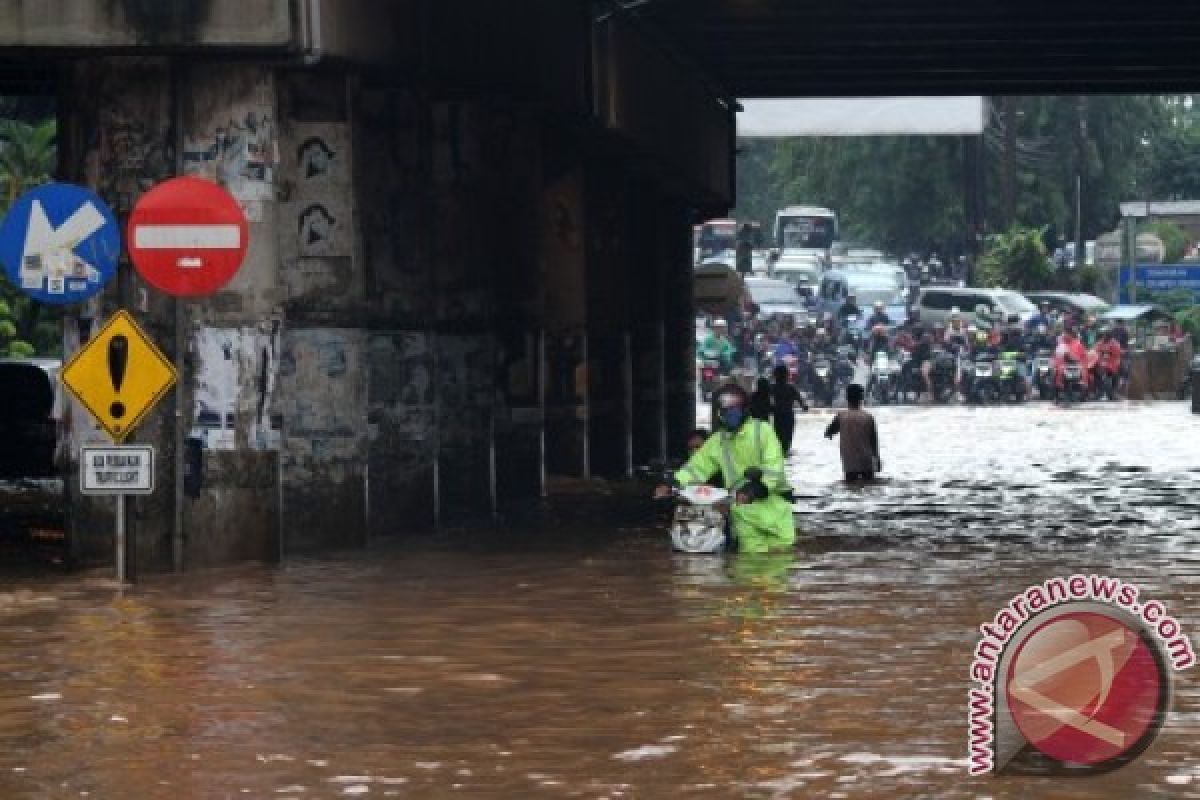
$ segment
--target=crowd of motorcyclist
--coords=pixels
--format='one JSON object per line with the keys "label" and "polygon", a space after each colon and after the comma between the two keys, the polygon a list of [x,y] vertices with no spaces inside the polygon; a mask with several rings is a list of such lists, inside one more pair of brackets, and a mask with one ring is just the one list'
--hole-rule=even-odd
{"label": "crowd of motorcyclist", "polygon": [[903,320],[892,320],[881,302],[866,313],[851,294],[836,314],[827,313],[800,326],[792,326],[787,318],[763,322],[743,314],[732,329],[727,321],[718,319],[700,349],[711,368],[714,383],[740,365],[759,375],[773,374],[776,368],[786,368],[790,382],[810,396],[814,404],[831,405],[839,390],[852,383],[860,366],[869,370],[868,395],[872,402],[948,402],[958,397],[966,402],[1021,401],[1032,398],[1078,401],[1098,397],[1116,398],[1123,387],[1130,333],[1121,320],[1110,327],[1100,325],[1094,316],[1058,313],[1043,303],[1034,316],[1023,323],[1019,317],[995,318],[986,305],[974,309],[971,318],[954,308],[947,326],[925,324],[915,309]]}

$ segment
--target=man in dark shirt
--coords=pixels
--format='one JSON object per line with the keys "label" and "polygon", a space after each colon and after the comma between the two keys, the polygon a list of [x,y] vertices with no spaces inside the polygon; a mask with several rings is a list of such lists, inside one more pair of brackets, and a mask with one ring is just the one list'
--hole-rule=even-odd
{"label": "man in dark shirt", "polygon": [[873,415],[861,409],[865,393],[864,386],[853,384],[846,389],[848,410],[837,414],[826,430],[825,436],[830,439],[840,434],[840,453],[845,477],[848,482],[871,481],[882,468],[877,429]]}

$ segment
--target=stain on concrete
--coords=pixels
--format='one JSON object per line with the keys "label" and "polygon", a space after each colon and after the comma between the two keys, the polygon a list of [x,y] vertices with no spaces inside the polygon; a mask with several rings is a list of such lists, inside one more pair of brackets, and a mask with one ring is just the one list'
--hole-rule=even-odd
{"label": "stain on concrete", "polygon": [[119,8],[128,24],[136,30],[139,43],[148,45],[186,43],[196,43],[199,39],[199,33],[210,16],[211,0],[109,0],[109,9]]}

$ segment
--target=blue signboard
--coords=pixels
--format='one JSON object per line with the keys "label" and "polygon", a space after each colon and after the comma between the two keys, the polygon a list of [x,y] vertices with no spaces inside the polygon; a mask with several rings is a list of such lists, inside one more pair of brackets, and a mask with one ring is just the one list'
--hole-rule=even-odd
{"label": "blue signboard", "polygon": [[91,191],[77,186],[64,184],[47,184],[34,189],[20,197],[13,205],[0,226],[0,260],[10,281],[33,298],[45,303],[60,305],[82,302],[99,292],[115,273],[121,248],[120,231],[111,210]]}
{"label": "blue signboard", "polygon": [[[1136,267],[1135,278],[1139,292],[1148,291],[1156,294],[1179,290],[1187,290],[1192,292],[1196,302],[1200,302],[1200,265],[1186,264],[1188,265],[1157,265]],[[1130,303],[1129,291],[1130,271],[1129,266],[1122,266],[1119,271],[1120,293],[1121,303]]]}

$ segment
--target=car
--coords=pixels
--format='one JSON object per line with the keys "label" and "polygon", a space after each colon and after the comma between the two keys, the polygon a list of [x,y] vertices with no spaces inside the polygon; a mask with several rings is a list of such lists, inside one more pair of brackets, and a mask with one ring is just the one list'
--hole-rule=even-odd
{"label": "car", "polygon": [[953,313],[957,310],[964,322],[969,325],[976,322],[976,308],[982,305],[992,310],[993,319],[1017,315],[1023,324],[1036,314],[1037,308],[1020,293],[1010,290],[994,288],[930,286],[923,289],[917,302],[917,308],[920,312],[922,321],[928,324],[947,326]]}
{"label": "car", "polygon": [[1079,315],[1102,314],[1111,308],[1111,304],[1098,297],[1089,294],[1045,291],[1024,293],[1029,300],[1037,306],[1046,301],[1054,311]]}
{"label": "car", "polygon": [[807,317],[808,310],[801,296],[793,285],[783,280],[757,277],[748,277],[744,279],[745,288],[754,304],[758,306],[758,313],[761,319],[776,315],[789,315],[795,317]]}
{"label": "car", "polygon": [[818,311],[836,315],[850,294],[855,295],[857,304],[863,312],[863,324],[875,302],[883,302],[888,316],[895,322],[903,321],[907,314],[905,287],[899,283],[898,277],[889,270],[870,270],[860,271],[839,269],[827,272],[822,278],[818,294]]}
{"label": "car", "polygon": [[786,254],[777,259],[771,270],[771,277],[789,282],[803,297],[814,297],[818,289],[820,278],[824,271],[824,265],[815,257],[796,254]]}
{"label": "car", "polygon": [[49,359],[26,359],[0,358],[0,429],[5,445],[0,456],[0,479],[31,479],[48,478],[57,475],[56,462],[60,421],[63,404],[63,391],[59,376],[61,362]]}

